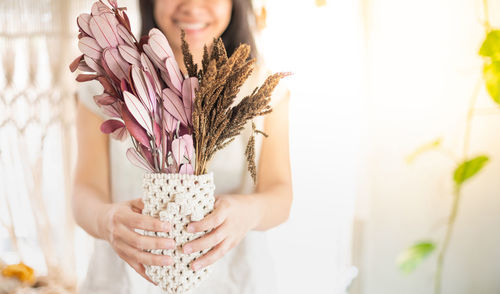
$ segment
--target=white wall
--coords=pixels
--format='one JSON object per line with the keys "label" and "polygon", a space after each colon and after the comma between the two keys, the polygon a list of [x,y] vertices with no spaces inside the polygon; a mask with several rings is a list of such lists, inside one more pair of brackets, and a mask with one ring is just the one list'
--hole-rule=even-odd
{"label": "white wall", "polygon": [[360,118],[362,67],[362,25],[359,5],[354,1],[328,1],[326,6],[316,7],[314,1],[299,1],[273,0],[267,1],[268,25],[262,36],[260,45],[267,63],[273,71],[291,71],[295,74],[286,81],[292,93],[290,103],[290,143],[294,196],[292,211],[288,222],[269,232],[270,248],[275,262],[277,293],[344,293],[357,270],[351,266],[351,232],[356,191],[356,176],[359,160],[361,116]]}
{"label": "white wall", "polygon": [[[433,0],[410,1],[392,0],[363,1],[367,12],[368,65],[368,102],[365,106],[368,122],[364,131],[364,174],[360,180],[361,190],[358,206],[358,219],[362,224],[360,233],[362,237],[359,285],[362,293],[371,294],[404,293],[432,293],[433,272],[435,268],[436,253],[410,276],[403,276],[395,266],[397,254],[416,240],[426,238],[441,240],[444,232],[444,225],[451,207],[451,175],[455,166],[451,161],[435,153],[424,154],[412,166],[405,163],[404,158],[417,147],[438,137],[443,137],[445,146],[461,155],[466,111],[475,85],[480,76],[482,63],[477,53],[484,37],[484,30],[479,21],[482,16],[481,1]],[[453,237],[446,257],[443,278],[443,294],[500,293],[500,235],[498,229],[500,225],[500,138],[500,114],[479,117],[473,120],[470,155],[489,154],[492,160],[479,175],[466,184]],[[491,16],[498,26],[500,1],[490,1]],[[478,107],[494,107],[481,86]]]}

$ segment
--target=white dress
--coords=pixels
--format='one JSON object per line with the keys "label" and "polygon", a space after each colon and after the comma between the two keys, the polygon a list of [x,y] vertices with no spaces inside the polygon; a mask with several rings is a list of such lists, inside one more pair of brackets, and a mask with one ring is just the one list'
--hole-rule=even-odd
{"label": "white dress", "polygon": [[[274,293],[274,272],[273,267],[266,244],[266,232],[250,231],[238,246],[234,248],[212,266],[213,270],[209,277],[197,288],[189,294],[261,294]],[[118,256],[106,241],[96,239],[93,253],[91,257],[87,275],[80,289],[80,294],[143,294],[162,293],[161,289],[153,285],[138,274],[125,262]],[[227,147],[216,154],[210,164],[208,170],[213,172],[216,188],[215,195],[232,193],[243,194],[252,193],[254,187],[248,171],[244,153],[251,129],[249,124],[245,130]],[[144,171],[134,166],[126,159],[125,152],[132,144],[130,138],[122,142],[110,138],[110,146],[111,194],[113,202],[127,201],[142,196],[142,182]],[[103,89],[98,82],[94,81],[79,85],[78,94],[79,100],[95,113],[105,118],[93,100],[93,95],[101,93]],[[241,99],[264,81],[268,73],[263,66],[257,66],[255,71],[242,87],[237,99]],[[289,93],[284,87],[277,86],[270,102],[274,105]],[[256,159],[257,165],[263,136],[256,136]],[[263,117],[255,119],[256,126],[263,130]]]}

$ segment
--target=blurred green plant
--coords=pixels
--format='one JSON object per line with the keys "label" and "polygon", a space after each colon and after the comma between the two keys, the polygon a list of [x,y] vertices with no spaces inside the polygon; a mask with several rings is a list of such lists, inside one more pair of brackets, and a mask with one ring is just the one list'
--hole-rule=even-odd
{"label": "blurred green plant", "polygon": [[397,262],[399,266],[400,270],[407,274],[413,272],[422,261],[430,254],[434,251],[436,246],[433,241],[421,241],[408,248],[403,252],[399,255]]}
{"label": "blurred green plant", "polygon": [[[466,119],[462,156],[458,158],[451,152],[442,146],[442,139],[439,138],[421,146],[413,153],[406,158],[407,163],[412,163],[419,155],[432,150],[440,152],[448,156],[455,162],[456,166],[453,172],[453,178],[454,186],[451,212],[448,218],[444,239],[439,243],[435,241],[423,241],[414,244],[401,253],[397,259],[397,265],[402,272],[408,274],[412,272],[428,257],[434,252],[439,249],[437,260],[434,282],[434,293],[437,294],[441,293],[441,285],[444,260],[450,241],[458,211],[460,200],[462,196],[462,186],[470,179],[480,172],[489,161],[488,155],[480,155],[473,157],[469,157],[469,151],[471,127],[471,122],[475,115],[482,114],[500,114],[500,30],[491,28],[488,16],[488,4],[487,0],[483,0],[483,5],[485,17],[484,28],[485,26],[485,38],[479,50],[479,55],[483,57],[483,74],[481,79],[478,83],[471,98]],[[475,107],[481,85],[485,85],[487,91],[492,100],[496,104],[494,108],[484,110]]]}

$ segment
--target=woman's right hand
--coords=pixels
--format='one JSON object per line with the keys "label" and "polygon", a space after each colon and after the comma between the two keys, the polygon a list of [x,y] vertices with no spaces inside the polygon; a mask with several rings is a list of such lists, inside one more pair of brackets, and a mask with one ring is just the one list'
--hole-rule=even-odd
{"label": "woman's right hand", "polygon": [[171,256],[153,254],[145,251],[147,249],[172,249],[176,246],[173,239],[158,237],[145,236],[133,231],[136,229],[159,232],[168,232],[170,229],[170,224],[150,216],[140,214],[144,206],[141,198],[129,201],[109,204],[99,222],[102,237],[111,245],[115,252],[137,272],[146,279],[153,283],[145,273],[145,269],[143,264],[150,265],[162,265],[166,266],[174,264]]}

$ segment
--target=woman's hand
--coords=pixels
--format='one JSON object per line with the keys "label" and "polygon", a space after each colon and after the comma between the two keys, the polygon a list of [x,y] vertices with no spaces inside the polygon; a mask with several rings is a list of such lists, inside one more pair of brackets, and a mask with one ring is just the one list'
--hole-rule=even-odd
{"label": "woman's hand", "polygon": [[199,270],[213,263],[224,256],[228,251],[236,246],[243,239],[245,235],[257,225],[259,218],[259,210],[253,201],[252,195],[226,195],[221,197],[217,197],[213,211],[200,221],[190,223],[187,228],[188,232],[200,232],[208,230],[212,230],[211,232],[197,239],[187,243],[183,247],[183,252],[186,254],[210,248],[213,248],[204,255],[191,263],[190,267],[194,270]]}
{"label": "woman's hand", "polygon": [[116,253],[125,261],[138,273],[146,279],[153,283],[145,273],[145,269],[143,264],[150,265],[171,265],[173,262],[172,258],[168,256],[152,254],[144,251],[146,249],[171,249],[175,247],[174,240],[167,238],[144,236],[134,231],[134,229],[161,232],[168,232],[170,229],[170,224],[149,216],[140,214],[145,205],[140,198],[129,201],[109,204],[99,222],[101,231],[101,236],[108,241]]}

